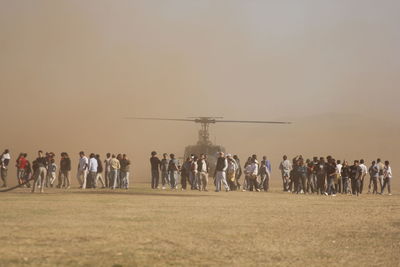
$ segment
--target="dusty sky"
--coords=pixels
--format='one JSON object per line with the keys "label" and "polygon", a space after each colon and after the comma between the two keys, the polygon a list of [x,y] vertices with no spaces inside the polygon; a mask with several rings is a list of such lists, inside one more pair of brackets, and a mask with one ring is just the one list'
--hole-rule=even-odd
{"label": "dusty sky", "polygon": [[0,130],[0,149],[8,147],[16,154],[22,150],[31,154],[38,149],[57,152],[68,151],[73,158],[80,149],[90,152],[127,152],[133,160],[137,177],[147,179],[148,155],[152,149],[181,154],[186,144],[196,143],[197,129],[194,124],[123,121],[124,116],[159,116],[180,118],[203,115],[223,116],[228,119],[281,120],[295,121],[293,126],[216,125],[212,130],[212,138],[243,158],[253,152],[269,155],[277,165],[281,154],[335,154],[339,158],[374,158],[378,155],[400,164],[398,154],[400,82],[400,2],[396,0],[373,1],[369,0],[330,1],[326,0],[226,1],[188,0],[130,1],[61,1],[0,0],[0,105],[2,116],[2,126]]}

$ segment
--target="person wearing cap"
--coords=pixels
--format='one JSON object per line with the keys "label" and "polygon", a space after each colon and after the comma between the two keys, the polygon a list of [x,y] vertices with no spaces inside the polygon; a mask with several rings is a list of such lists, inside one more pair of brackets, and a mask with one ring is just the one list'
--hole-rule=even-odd
{"label": "person wearing cap", "polygon": [[84,189],[86,188],[88,171],[88,165],[89,161],[84,152],[82,150],[79,154],[79,161],[77,175],[77,179],[80,185],[80,188]]}
{"label": "person wearing cap", "polygon": [[151,166],[151,188],[154,189],[158,189],[159,179],[160,174],[159,173],[161,161],[160,160],[157,156],[157,152],[156,151],[152,151],[151,154],[150,162]]}
{"label": "person wearing cap", "polygon": [[226,192],[230,191],[229,187],[226,180],[226,171],[228,167],[228,163],[226,158],[224,152],[219,152],[219,156],[218,157],[215,171],[214,176],[215,177],[216,189],[215,191],[217,192],[221,191],[221,184],[223,185],[226,191]]}

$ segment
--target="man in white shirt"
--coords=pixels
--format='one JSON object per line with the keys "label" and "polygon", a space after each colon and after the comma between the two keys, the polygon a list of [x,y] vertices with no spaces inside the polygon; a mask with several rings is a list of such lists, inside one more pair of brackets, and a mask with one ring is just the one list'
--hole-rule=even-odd
{"label": "man in white shirt", "polygon": [[208,163],[206,160],[206,156],[203,154],[201,154],[198,163],[198,168],[199,182],[200,182],[199,186],[199,190],[202,191],[209,191],[207,190],[208,178],[208,172],[209,170]]}
{"label": "man in white shirt", "polygon": [[382,188],[381,193],[382,195],[387,184],[388,187],[388,194],[391,195],[391,189],[392,171],[389,162],[390,161],[385,161],[384,172],[384,182]]}
{"label": "man in white shirt", "polygon": [[79,154],[80,157],[78,167],[77,175],[77,179],[79,183],[81,188],[84,189],[86,188],[87,179],[88,169],[88,159],[85,155],[83,151],[82,150]]}
{"label": "man in white shirt", "polygon": [[259,187],[257,183],[257,177],[259,170],[259,166],[257,161],[253,158],[251,161],[251,162],[252,163],[247,166],[245,171],[247,175],[248,175],[250,179],[249,180],[250,186],[249,184],[250,191],[253,191],[253,187],[258,193],[260,191]]}
{"label": "man in white shirt", "polygon": [[279,169],[281,170],[283,186],[283,191],[289,191],[289,185],[290,173],[293,168],[292,167],[292,163],[288,160],[286,155],[283,156],[283,160],[280,164]]}
{"label": "man in white shirt", "polygon": [[364,180],[368,172],[368,168],[367,167],[364,163],[365,163],[363,158],[362,160],[361,158],[360,163],[359,167],[361,168],[360,187],[360,194],[362,194],[363,190]]}
{"label": "man in white shirt", "polygon": [[340,160],[337,160],[336,169],[337,179],[335,185],[335,191],[338,193],[342,193],[342,180],[341,173],[343,165],[342,165]]}
{"label": "man in white shirt", "polygon": [[8,148],[6,149],[1,156],[0,163],[0,175],[3,182],[3,186],[1,187],[7,187],[7,179],[8,169],[8,165],[11,159]]}
{"label": "man in white shirt", "polygon": [[90,158],[88,162],[89,180],[89,186],[92,188],[96,188],[97,184],[96,178],[97,178],[98,163],[94,153],[90,153]]}

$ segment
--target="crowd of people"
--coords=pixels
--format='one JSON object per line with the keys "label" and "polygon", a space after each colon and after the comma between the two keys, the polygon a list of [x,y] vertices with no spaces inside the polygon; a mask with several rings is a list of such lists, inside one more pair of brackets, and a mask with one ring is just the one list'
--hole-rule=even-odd
{"label": "crowd of people", "polygon": [[[379,158],[375,161],[372,161],[369,167],[366,166],[364,160],[355,160],[351,166],[347,161],[336,160],[330,155],[326,159],[323,157],[304,160],[302,156],[295,157],[292,161],[288,160],[287,156],[284,156],[279,168],[282,174],[283,187],[283,191],[298,193],[314,193],[335,196],[337,193],[359,195],[363,193],[367,183],[367,175],[369,175],[368,189],[368,193],[378,194],[383,194],[386,187],[390,196],[391,194],[391,186],[392,172],[389,161],[382,162]],[[378,192],[378,182],[380,187]]]}
{"label": "crowd of people", "polygon": [[[270,178],[272,168],[270,162],[265,155],[259,164],[257,160],[257,155],[250,156],[244,165],[244,169],[242,169],[240,161],[237,155],[226,154],[223,152],[219,152],[213,172],[211,175],[214,179],[215,192],[220,192],[223,186],[226,191],[240,190],[245,191],[268,191]],[[161,176],[162,190],[168,186],[172,189],[178,189],[177,181],[180,175],[181,190],[186,190],[189,184],[190,190],[208,191],[208,181],[211,169],[207,155],[203,154],[199,156],[195,155],[191,155],[185,159],[182,165],[175,158],[174,154],[167,155],[165,152],[161,161],[157,156],[157,152],[153,151],[150,159],[152,179],[151,186],[154,190],[159,188],[160,174]],[[240,179],[243,174],[245,178],[242,185]]]}
{"label": "crowd of people", "polygon": [[[42,151],[38,151],[37,158],[31,162],[28,159],[26,153],[20,153],[16,160],[15,166],[17,170],[17,181],[18,185],[31,188],[34,193],[38,187],[42,193],[45,187],[52,187],[69,189],[71,185],[70,175],[71,171],[71,160],[66,152],[60,153],[60,158],[59,167],[55,162],[55,155],[53,152],[45,153]],[[79,161],[77,169],[77,178],[80,188],[84,189],[89,188],[97,188],[101,183],[101,188],[107,188],[114,189],[118,188],[129,189],[129,176],[131,163],[126,154],[116,154],[107,153],[105,161],[102,161],[99,154],[91,153],[88,158],[82,150],[79,154]],[[8,148],[1,156],[1,172],[0,172],[3,183],[2,187],[7,187],[8,168],[11,158]]]}
{"label": "crowd of people", "polygon": [[[302,156],[296,156],[291,162],[286,155],[279,166],[282,178],[283,191],[300,194],[316,194],[336,196],[337,193],[359,195],[363,193],[368,174],[369,174],[368,193],[383,194],[386,187],[391,196],[391,187],[392,171],[388,161],[383,162],[379,159],[372,161],[369,169],[365,164],[364,160],[355,160],[352,166],[346,161],[335,160],[332,156],[324,157],[309,159],[305,160]],[[270,162],[265,155],[259,163],[257,155],[253,155],[247,159],[242,169],[238,156],[219,152],[213,175],[216,193],[222,190],[222,186],[227,192],[234,190],[268,192],[272,169]],[[161,174],[161,188],[165,190],[167,185],[172,189],[177,189],[178,176],[181,178],[181,190],[186,190],[189,183],[191,190],[207,191],[208,180],[210,169],[206,154],[188,156],[182,166],[173,154],[163,154],[161,161],[157,156],[157,152],[153,151],[150,159],[152,179],[151,184],[152,189],[158,189]],[[244,179],[242,185],[240,179],[244,172]],[[378,192],[378,183],[380,187]]]}
{"label": "crowd of people", "polygon": [[[216,193],[223,189],[228,192],[238,190],[247,191],[268,192],[272,170],[271,163],[264,155],[259,163],[256,155],[249,156],[242,168],[239,156],[219,152],[215,164],[210,165],[207,155],[189,155],[181,165],[174,154],[163,153],[161,160],[157,157],[157,152],[153,151],[150,158],[151,174],[151,189],[159,189],[161,176],[161,189],[169,188],[176,190],[180,181],[181,190],[190,190],[208,191],[209,181],[209,176],[214,177],[213,182]],[[386,188],[391,196],[391,188],[392,172],[389,161],[382,162],[379,158],[367,167],[364,160],[355,160],[351,166],[347,161],[336,160],[331,156],[325,157],[314,157],[312,160],[297,156],[291,160],[285,155],[279,165],[279,169],[281,173],[283,191],[299,194],[318,194],[335,196],[339,193],[344,194],[360,195],[368,189],[368,193],[377,194],[383,194]],[[81,189],[92,188],[129,189],[131,163],[126,154],[116,154],[107,153],[105,160],[101,160],[100,155],[91,153],[88,158],[82,150],[79,154],[77,170],[77,180]],[[55,154],[51,152],[45,153],[38,151],[38,157],[31,163],[28,159],[26,153],[20,153],[16,160],[17,181],[20,186],[31,187],[33,193],[38,187],[42,193],[45,187],[52,187],[69,189],[71,185],[70,177],[71,167],[71,160],[67,152],[62,152],[58,166],[55,161]],[[3,187],[7,187],[8,166],[11,160],[10,152],[7,148],[0,156],[0,176],[3,182]],[[241,178],[244,173],[244,178],[242,183]]]}

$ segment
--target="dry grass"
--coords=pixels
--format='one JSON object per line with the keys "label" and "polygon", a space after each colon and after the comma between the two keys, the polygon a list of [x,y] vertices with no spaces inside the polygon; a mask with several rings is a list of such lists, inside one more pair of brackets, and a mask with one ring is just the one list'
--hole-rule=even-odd
{"label": "dry grass", "polygon": [[386,196],[363,195],[359,198],[350,196],[329,197],[296,195],[274,191],[270,193],[230,192],[213,192],[203,193],[188,191],[154,191],[147,189],[148,185],[136,185],[132,191],[82,191],[74,189],[69,191],[49,190],[44,194],[31,194],[25,189],[0,194],[0,266],[27,265],[53,266],[60,265],[112,266],[219,265],[252,266],[258,265],[277,266],[325,266],[400,266],[400,195]]}

